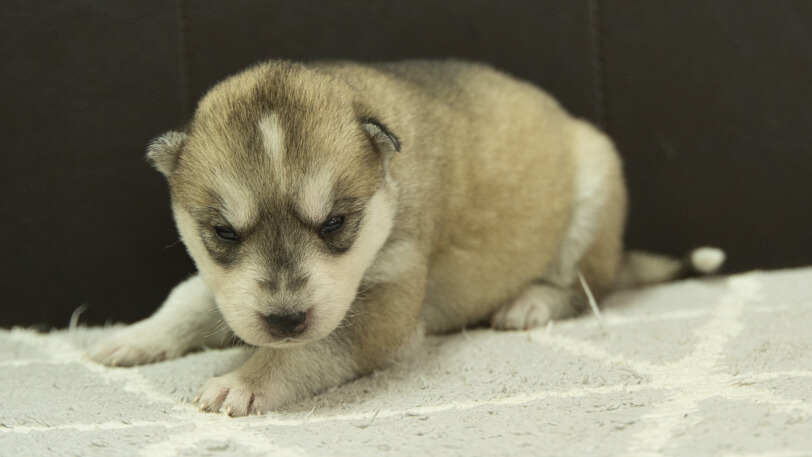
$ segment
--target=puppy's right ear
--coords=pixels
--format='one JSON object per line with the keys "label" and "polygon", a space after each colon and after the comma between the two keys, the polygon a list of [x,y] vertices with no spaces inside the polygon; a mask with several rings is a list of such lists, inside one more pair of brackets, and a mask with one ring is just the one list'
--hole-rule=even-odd
{"label": "puppy's right ear", "polygon": [[176,167],[178,155],[183,143],[187,137],[186,133],[174,131],[170,131],[154,139],[148,144],[146,157],[148,162],[165,176],[169,177]]}
{"label": "puppy's right ear", "polygon": [[364,118],[360,121],[362,127],[370,137],[378,150],[385,164],[387,164],[393,155],[401,150],[401,143],[397,136],[389,130],[386,126],[376,119],[370,118]]}

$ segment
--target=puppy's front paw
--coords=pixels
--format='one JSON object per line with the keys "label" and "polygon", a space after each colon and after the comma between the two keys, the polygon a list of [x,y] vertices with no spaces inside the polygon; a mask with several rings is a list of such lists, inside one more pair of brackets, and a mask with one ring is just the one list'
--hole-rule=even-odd
{"label": "puppy's front paw", "polygon": [[243,375],[238,370],[225,375],[210,379],[198,393],[195,401],[203,411],[212,412],[224,412],[232,417],[245,416],[251,414],[262,414],[275,408],[290,398],[282,390],[274,388],[273,384],[262,377],[252,377]]}
{"label": "puppy's front paw", "polygon": [[132,366],[146,364],[179,357],[185,352],[170,333],[163,329],[148,325],[149,321],[145,321],[125,328],[97,342],[86,351],[85,357],[98,363],[113,366]]}

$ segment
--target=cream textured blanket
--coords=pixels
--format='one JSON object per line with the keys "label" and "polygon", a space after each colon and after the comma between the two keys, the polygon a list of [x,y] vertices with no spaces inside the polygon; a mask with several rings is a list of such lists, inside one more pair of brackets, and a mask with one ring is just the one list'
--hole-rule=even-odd
{"label": "cream textured blanket", "polygon": [[0,456],[80,455],[85,456],[255,456],[387,455],[602,456],[807,456],[812,455],[812,267],[676,283],[615,294],[602,305],[607,325],[603,332],[593,316],[586,315],[528,332],[497,332],[482,328],[447,336],[425,338],[412,356],[385,370],[266,416],[235,419],[196,411],[189,401],[208,376],[224,373],[245,359],[246,349],[200,352],[180,359],[133,369],[104,367],[82,360],[83,349],[109,329],[83,327],[43,334],[24,329],[0,330]]}

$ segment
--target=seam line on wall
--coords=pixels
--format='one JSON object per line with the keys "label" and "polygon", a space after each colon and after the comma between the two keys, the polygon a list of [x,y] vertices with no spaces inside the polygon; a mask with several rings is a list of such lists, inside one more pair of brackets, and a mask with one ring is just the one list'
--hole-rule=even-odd
{"label": "seam line on wall", "polygon": [[188,20],[188,7],[187,0],[177,0],[177,5],[180,59],[181,108],[182,112],[183,122],[187,122],[191,118],[192,108],[190,97],[190,70]]}
{"label": "seam line on wall", "polygon": [[588,4],[590,28],[590,40],[592,53],[592,57],[595,104],[595,112],[598,123],[602,129],[608,133],[610,129],[609,108],[606,93],[606,70],[604,57],[605,45],[602,0],[588,0]]}

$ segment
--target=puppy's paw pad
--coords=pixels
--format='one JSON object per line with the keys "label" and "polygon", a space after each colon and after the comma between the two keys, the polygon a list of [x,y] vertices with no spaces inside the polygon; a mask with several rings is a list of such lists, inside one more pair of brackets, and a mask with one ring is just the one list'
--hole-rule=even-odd
{"label": "puppy's paw pad", "polygon": [[262,414],[272,409],[276,405],[272,405],[265,394],[264,390],[260,384],[236,373],[230,373],[223,376],[212,378],[199,390],[195,400],[201,410],[208,412],[223,412],[232,417],[237,417],[255,414]]}

